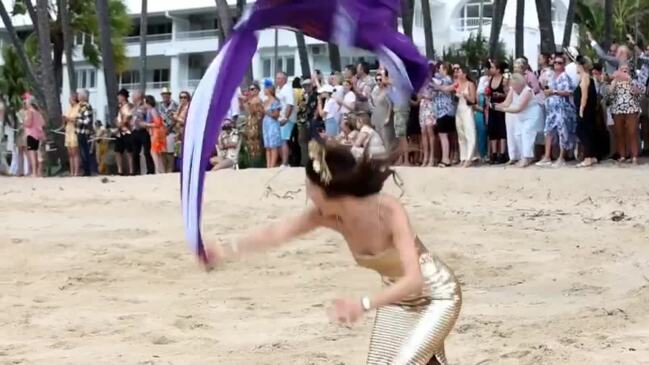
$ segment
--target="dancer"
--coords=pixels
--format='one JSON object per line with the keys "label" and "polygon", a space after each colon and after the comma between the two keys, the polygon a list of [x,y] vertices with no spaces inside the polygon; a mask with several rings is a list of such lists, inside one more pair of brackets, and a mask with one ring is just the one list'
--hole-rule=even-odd
{"label": "dancer", "polygon": [[258,230],[235,244],[215,247],[207,252],[208,264],[217,265],[246,254],[274,247],[321,227],[339,232],[346,240],[352,255],[360,266],[377,271],[382,277],[384,289],[374,295],[357,298],[335,300],[330,312],[332,319],[346,325],[354,324],[367,311],[378,309],[371,337],[367,363],[371,365],[386,364],[447,364],[444,349],[444,341],[458,318],[462,301],[460,286],[451,269],[425,247],[413,232],[405,209],[396,198],[380,193],[385,180],[395,173],[389,168],[390,160],[370,159],[367,153],[358,163],[347,147],[336,144],[323,144],[313,141],[309,145],[310,162],[306,167],[306,192],[314,206],[295,218],[281,221],[284,223]]}

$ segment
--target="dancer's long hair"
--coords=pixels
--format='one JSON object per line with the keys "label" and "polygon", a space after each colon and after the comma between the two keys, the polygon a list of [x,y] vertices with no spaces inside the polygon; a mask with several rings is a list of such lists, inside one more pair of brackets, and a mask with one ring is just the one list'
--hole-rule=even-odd
{"label": "dancer's long hair", "polygon": [[323,189],[328,198],[345,196],[364,197],[378,193],[382,190],[385,180],[391,176],[400,184],[393,170],[390,166],[395,157],[391,153],[389,157],[379,158],[371,158],[367,150],[360,159],[356,160],[348,146],[344,146],[334,142],[312,141],[309,145],[310,160],[306,167],[306,174],[309,180]]}

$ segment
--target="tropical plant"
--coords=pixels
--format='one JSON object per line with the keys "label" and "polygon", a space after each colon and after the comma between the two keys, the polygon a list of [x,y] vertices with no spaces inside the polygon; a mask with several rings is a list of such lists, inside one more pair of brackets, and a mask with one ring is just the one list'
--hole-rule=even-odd
{"label": "tropical plant", "polygon": [[[647,40],[644,34],[649,33],[649,0],[619,0],[614,5],[611,20],[611,31],[609,41],[622,41],[626,38],[626,34],[636,34],[635,30],[636,22],[638,26],[637,35],[645,44]],[[601,5],[600,2],[593,0],[577,0],[575,8],[575,23],[580,25],[580,38],[586,40],[585,33],[590,32],[596,40],[603,40],[606,45],[607,41],[606,29],[607,25],[606,18],[606,8]]]}
{"label": "tropical plant", "polygon": [[443,59],[448,62],[465,66],[472,71],[480,73],[483,65],[484,61],[490,58],[501,60],[507,60],[504,42],[498,42],[495,52],[491,53],[489,43],[479,30],[477,33],[471,33],[468,38],[459,45],[445,50]]}
{"label": "tropical plant", "polygon": [[17,127],[16,113],[23,106],[22,95],[29,89],[21,62],[14,48],[12,47],[6,47],[2,49],[2,55],[4,63],[0,68],[0,93],[4,95],[5,111],[5,116],[4,120],[0,121],[0,173],[6,173],[6,144],[1,142],[5,134],[5,126],[8,124],[15,128]]}

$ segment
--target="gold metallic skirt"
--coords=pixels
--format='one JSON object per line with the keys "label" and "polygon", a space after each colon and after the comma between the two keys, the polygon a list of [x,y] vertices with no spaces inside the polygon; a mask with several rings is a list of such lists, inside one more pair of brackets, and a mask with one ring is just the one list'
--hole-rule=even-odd
{"label": "gold metallic skirt", "polygon": [[[425,282],[424,295],[403,302],[382,307],[378,309],[372,333],[367,365],[406,365],[447,364],[444,348],[444,341],[451,331],[459,315],[462,301],[460,286],[451,270],[435,256],[427,252],[420,255],[420,263]],[[384,277],[384,284],[389,285],[392,280]]]}

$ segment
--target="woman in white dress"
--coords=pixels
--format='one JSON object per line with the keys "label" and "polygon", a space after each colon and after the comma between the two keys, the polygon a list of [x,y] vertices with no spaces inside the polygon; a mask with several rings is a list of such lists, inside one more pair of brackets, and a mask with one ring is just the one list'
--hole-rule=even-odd
{"label": "woman in white dress", "polygon": [[513,139],[513,146],[520,155],[518,167],[528,167],[534,158],[534,149],[536,137],[543,127],[543,114],[542,109],[534,95],[533,90],[527,85],[523,76],[519,74],[514,74],[510,81],[511,95],[505,102],[495,105],[496,109],[515,116],[516,120],[515,133],[512,135]]}

